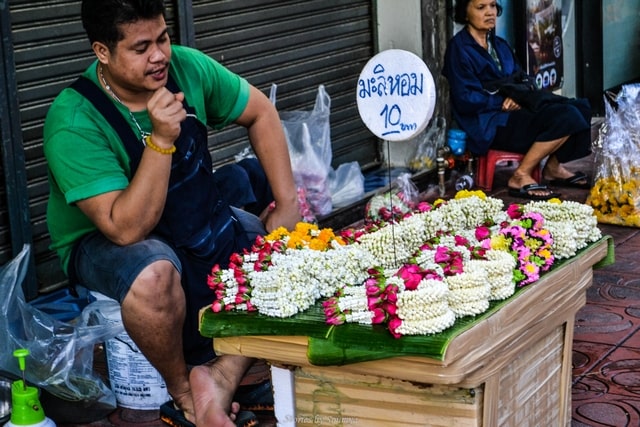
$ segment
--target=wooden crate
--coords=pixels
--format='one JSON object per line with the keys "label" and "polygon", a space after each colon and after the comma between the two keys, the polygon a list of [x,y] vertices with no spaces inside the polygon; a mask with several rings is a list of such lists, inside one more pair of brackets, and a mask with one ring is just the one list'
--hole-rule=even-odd
{"label": "wooden crate", "polygon": [[[565,326],[561,325],[521,353],[484,382],[474,387],[462,387],[421,383],[376,376],[350,373],[344,369],[306,366],[294,369],[296,421],[297,426],[342,425],[390,426],[394,425],[443,427],[447,426],[476,427],[486,425],[509,426],[549,426],[560,425],[559,420],[568,419],[570,405],[566,398],[570,392],[563,370],[563,359],[565,351]],[[484,413],[485,406],[489,412]]]}
{"label": "wooden crate", "polygon": [[296,426],[336,425],[379,426],[444,426],[476,427],[481,425],[483,393],[482,387],[468,389],[457,387],[415,383],[371,375],[351,374],[335,370],[320,369],[312,367],[303,367],[295,370]]}
{"label": "wooden crate", "polygon": [[281,426],[361,425],[372,426],[481,426],[486,427],[569,426],[571,421],[571,391],[572,347],[575,314],[586,302],[586,290],[592,282],[592,266],[607,255],[607,241],[601,241],[533,284],[494,314],[458,336],[449,345],[443,360],[409,356],[337,366],[313,366],[307,361],[307,337],[271,336],[245,336],[214,339],[217,354],[238,354],[265,359],[280,371],[290,373],[290,390],[275,390],[277,423]]}

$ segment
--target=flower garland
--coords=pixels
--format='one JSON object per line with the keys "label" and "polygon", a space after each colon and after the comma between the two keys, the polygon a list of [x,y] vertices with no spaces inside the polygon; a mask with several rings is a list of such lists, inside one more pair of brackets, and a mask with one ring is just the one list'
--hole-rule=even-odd
{"label": "flower garland", "polygon": [[553,199],[547,202],[531,202],[521,207],[521,213],[539,212],[544,218],[545,226],[553,236],[554,240],[551,249],[556,259],[566,259],[575,256],[578,250],[585,248],[590,242],[598,240],[603,236],[598,226],[598,218],[595,214],[593,208],[587,205],[572,201],[561,201],[557,199]]}
{"label": "flower garland", "polygon": [[481,268],[487,273],[487,280],[490,285],[490,293],[489,300],[493,301],[506,299],[515,293],[514,278],[514,274],[517,264],[516,260],[508,251],[494,250],[488,250],[483,254],[483,258],[470,260],[469,263],[473,268]]}
{"label": "flower garland", "polygon": [[328,324],[339,325],[346,323],[384,324],[393,336],[437,333],[451,326],[457,318],[477,315],[487,310],[491,301],[509,298],[517,287],[532,284],[559,259],[575,255],[576,251],[601,237],[592,208],[582,204],[555,200],[512,205],[503,210],[503,201],[489,197],[480,192],[461,191],[451,201],[438,200],[432,205],[425,205],[408,214],[386,221],[370,222],[362,227],[343,230],[337,237],[330,229],[319,230],[317,225],[301,223],[291,232],[281,228],[256,241],[252,249],[232,256],[227,270],[214,265],[208,282],[215,295],[212,311],[235,310],[257,311],[268,316],[289,317],[320,301]]}
{"label": "flower garland", "polygon": [[514,270],[514,278],[518,286],[523,286],[538,281],[541,272],[547,271],[552,265],[554,261],[554,256],[551,250],[553,239],[549,230],[544,227],[544,218],[539,212],[531,212],[520,214],[520,210],[515,210],[511,213],[516,216],[511,222],[503,224],[497,234],[491,236],[484,243],[492,249],[505,251],[511,254],[516,261],[516,266]]}
{"label": "flower garland", "polygon": [[280,242],[286,245],[287,249],[298,249],[307,248],[320,251],[327,250],[335,244],[342,245],[346,244],[340,236],[336,236],[332,229],[327,228],[320,230],[316,224],[300,222],[296,224],[294,231],[289,232],[285,227],[280,227],[274,230],[263,238],[268,242]]}
{"label": "flower garland", "polygon": [[389,330],[394,337],[398,338],[404,335],[418,335],[433,334],[443,331],[454,324],[456,316],[454,312],[450,307],[448,298],[449,292],[447,284],[443,281],[434,279],[423,279],[415,290],[403,292],[398,295],[396,316],[389,324]]}
{"label": "flower garland", "polygon": [[599,222],[618,225],[640,227],[640,210],[638,207],[638,200],[640,200],[640,168],[632,166],[626,174],[619,170],[612,169],[612,176],[603,176],[598,178],[591,189],[587,199],[586,203],[594,208],[595,214]]}

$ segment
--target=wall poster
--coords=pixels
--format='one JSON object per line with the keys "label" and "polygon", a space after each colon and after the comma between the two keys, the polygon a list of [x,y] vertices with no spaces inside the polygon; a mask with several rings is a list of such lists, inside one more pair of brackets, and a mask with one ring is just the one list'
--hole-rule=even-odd
{"label": "wall poster", "polygon": [[563,76],[563,52],[562,29],[562,0],[526,0],[526,40],[527,44],[526,53],[526,67],[530,75],[535,77],[535,81],[539,88],[546,90],[556,90],[562,86]]}

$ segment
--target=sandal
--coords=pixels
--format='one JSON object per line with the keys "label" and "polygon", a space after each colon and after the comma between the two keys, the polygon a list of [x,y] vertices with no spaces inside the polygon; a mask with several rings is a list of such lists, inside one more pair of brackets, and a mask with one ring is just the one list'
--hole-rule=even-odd
{"label": "sandal", "polygon": [[[160,406],[160,420],[166,424],[173,427],[196,427],[194,424],[186,419],[183,411],[178,408],[173,401],[169,401]],[[258,420],[255,414],[251,411],[241,410],[236,415],[235,423],[237,427],[253,427],[258,425]]]}
{"label": "sandal", "polygon": [[165,402],[160,408],[160,420],[166,424],[170,426],[177,427],[194,427],[196,425],[186,419],[183,411],[179,409],[175,403],[171,400],[172,401]]}
{"label": "sandal", "polygon": [[257,384],[242,385],[238,388],[234,396],[233,400],[239,403],[241,411],[262,412],[272,414],[274,411],[274,399],[271,380],[267,380]]}
{"label": "sandal", "polygon": [[588,189],[592,186],[590,186],[588,178],[586,174],[582,172],[577,172],[572,176],[565,179],[555,179],[547,181],[549,185],[561,187],[567,187],[583,189]]}
{"label": "sandal", "polygon": [[[510,196],[523,198],[533,200],[548,200],[552,198],[560,197],[560,194],[552,192],[546,185],[535,183],[525,185],[518,189],[509,187],[508,192]],[[543,192],[547,193],[543,195],[539,194],[535,194],[535,192]]]}

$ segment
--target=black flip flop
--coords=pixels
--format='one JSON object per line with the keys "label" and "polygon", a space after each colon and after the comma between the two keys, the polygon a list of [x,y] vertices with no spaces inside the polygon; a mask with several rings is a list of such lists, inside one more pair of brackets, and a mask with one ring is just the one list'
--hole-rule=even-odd
{"label": "black flip flop", "polygon": [[247,385],[241,385],[236,391],[233,400],[240,404],[240,410],[243,411],[243,410],[257,413],[265,413],[272,414],[274,411],[274,400],[272,384],[270,380],[267,380],[260,383]]}
{"label": "black flip flop", "polygon": [[585,173],[579,171],[572,176],[568,178],[564,179],[556,179],[548,181],[548,184],[552,186],[564,187],[571,188],[588,189],[591,187],[587,176]]}
{"label": "black flip flop", "polygon": [[[543,184],[534,183],[525,185],[518,189],[509,188],[508,192],[510,196],[528,199],[533,200],[547,200],[561,196],[559,195],[561,194],[555,193],[551,190],[547,186]],[[542,195],[534,194],[533,191],[543,191],[548,193],[546,195]]]}
{"label": "black flip flop", "polygon": [[171,400],[161,405],[160,410],[160,419],[166,424],[173,427],[195,427],[195,425],[186,419],[182,410],[178,409],[174,402]]}
{"label": "black flip flop", "polygon": [[[183,411],[177,408],[173,401],[169,401],[160,406],[160,419],[166,424],[173,427],[197,427],[193,423],[187,420],[184,415]],[[258,421],[256,415],[250,411],[241,410],[236,415],[235,423],[237,427],[253,427],[258,425]]]}

